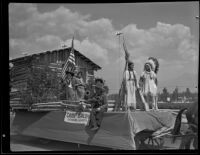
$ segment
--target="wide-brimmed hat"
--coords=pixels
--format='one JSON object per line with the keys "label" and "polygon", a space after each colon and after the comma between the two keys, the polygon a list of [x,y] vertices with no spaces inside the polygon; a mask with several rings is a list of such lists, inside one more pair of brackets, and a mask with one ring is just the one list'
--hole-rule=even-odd
{"label": "wide-brimmed hat", "polygon": [[129,65],[133,64],[134,66],[134,62],[133,62],[129,60],[128,62],[128,66]]}
{"label": "wide-brimmed hat", "polygon": [[98,80],[99,81],[104,84],[104,80],[101,78],[96,78],[95,80],[95,84]]}

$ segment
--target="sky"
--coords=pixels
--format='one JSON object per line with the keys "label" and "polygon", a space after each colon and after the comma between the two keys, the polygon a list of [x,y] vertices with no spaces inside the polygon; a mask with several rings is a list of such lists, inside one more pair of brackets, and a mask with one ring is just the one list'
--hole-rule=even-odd
{"label": "sky", "polygon": [[9,3],[9,55],[10,59],[21,57],[23,52],[31,54],[43,52],[50,50],[60,49],[64,44],[71,47],[71,40],[74,34],[74,48],[103,68],[94,74],[97,76],[104,78],[109,87],[110,93],[117,93],[120,87],[125,63],[122,37],[116,35],[117,32],[122,32],[125,39],[127,48],[131,56],[131,60],[135,63],[135,69],[137,73],[137,79],[142,74],[144,64],[150,56],[156,57],[158,59],[160,66],[158,73],[158,84],[160,92],[165,86],[169,91],[173,91],[177,85],[180,91],[184,90],[188,87],[192,91],[197,91],[196,87],[198,84],[198,70],[199,48],[199,20],[195,17],[199,15],[199,1],[191,1],[187,2],[162,2],[140,3],[87,4],[55,3]]}

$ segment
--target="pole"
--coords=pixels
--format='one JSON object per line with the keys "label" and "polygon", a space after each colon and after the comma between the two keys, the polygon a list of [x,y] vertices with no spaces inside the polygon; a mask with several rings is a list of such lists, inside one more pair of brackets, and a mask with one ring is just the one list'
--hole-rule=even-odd
{"label": "pole", "polygon": [[[117,32],[116,36],[117,35],[118,36],[119,46],[119,58],[120,56],[120,35],[124,34],[121,32]],[[120,72],[118,72],[119,76],[118,77],[120,77]],[[120,79],[118,78],[118,82],[120,82]],[[120,62],[119,64],[119,70],[120,68]]]}

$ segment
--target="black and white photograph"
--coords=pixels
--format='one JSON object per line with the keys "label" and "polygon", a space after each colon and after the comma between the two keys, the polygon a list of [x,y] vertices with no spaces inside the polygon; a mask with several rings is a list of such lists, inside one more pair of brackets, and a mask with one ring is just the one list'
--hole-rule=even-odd
{"label": "black and white photograph", "polygon": [[194,1],[170,2],[102,3],[19,3],[12,2],[8,4],[9,82],[10,149],[11,152],[60,151],[83,152],[126,151],[133,152],[139,150],[152,150],[162,152],[169,150],[198,150],[198,90],[199,60],[199,1]]}

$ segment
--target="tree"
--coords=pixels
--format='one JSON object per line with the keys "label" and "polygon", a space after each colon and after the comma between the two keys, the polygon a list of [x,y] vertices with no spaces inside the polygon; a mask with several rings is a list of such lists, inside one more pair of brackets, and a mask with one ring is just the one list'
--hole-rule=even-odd
{"label": "tree", "polygon": [[178,91],[178,87],[176,87],[172,94],[172,99],[173,101],[177,101],[178,99],[178,94],[179,96]]}
{"label": "tree", "polygon": [[167,97],[168,99],[169,95],[168,91],[166,87],[164,87],[163,90],[161,97],[162,101],[167,102]]}
{"label": "tree", "polygon": [[191,93],[189,88],[186,88],[186,90],[185,94],[186,98],[187,98],[191,97]]}
{"label": "tree", "polygon": [[31,75],[28,80],[28,85],[31,91],[31,95],[28,96],[28,94],[22,94],[26,97],[26,101],[24,98],[25,101],[31,103],[29,104],[40,102],[45,102],[56,101],[61,98],[60,97],[62,93],[66,90],[62,88],[64,87],[60,87],[64,84],[62,83],[61,82],[61,78],[57,76],[57,73],[51,70],[48,66],[48,64],[44,64],[44,66],[40,68],[38,67],[37,66],[32,68]]}

